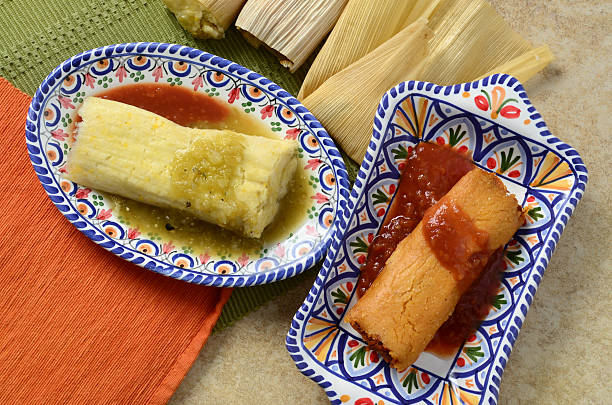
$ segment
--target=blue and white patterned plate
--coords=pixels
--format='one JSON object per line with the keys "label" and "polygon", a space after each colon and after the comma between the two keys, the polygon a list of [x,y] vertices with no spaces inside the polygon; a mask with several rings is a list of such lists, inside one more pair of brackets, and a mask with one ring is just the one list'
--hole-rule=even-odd
{"label": "blue and white patterned plate", "polygon": [[[525,316],[551,255],[568,219],[582,195],[587,181],[587,171],[577,151],[550,134],[540,115],[531,104],[521,84],[509,75],[494,75],[475,82],[445,87],[423,82],[404,82],[387,92],[379,105],[374,123],[373,137],[351,193],[347,210],[343,213],[329,253],[312,289],[294,318],[286,340],[287,348],[300,371],[323,387],[333,404],[388,404],[411,403],[440,404],[496,404],[502,373]],[[508,244],[505,259],[506,270],[497,295],[488,315],[477,330],[451,358],[441,358],[425,351],[412,366],[399,371],[392,368],[365,345],[359,334],[343,321],[343,315],[354,303],[360,264],[364,261],[368,246],[383,220],[397,185],[400,171],[411,148],[423,141],[446,144],[468,154],[479,167],[497,174],[527,210],[526,221]]]}
{"label": "blue and white patterned plate", "polygon": [[[321,125],[294,97],[266,78],[230,61],[190,47],[161,43],[128,43],[108,46],[86,51],[63,62],[44,80],[32,100],[26,123],[26,144],[34,169],[49,197],[74,226],[102,247],[123,258],[150,270],[189,282],[215,286],[234,287],[268,283],[291,277],[309,268],[324,256],[337,227],[337,214],[347,205],[349,187],[345,165],[333,142]],[[135,83],[162,83],[184,87],[207,94],[225,103],[242,106],[244,111],[262,122],[280,137],[299,141],[300,170],[304,170],[310,179],[311,204],[305,215],[306,221],[282,241],[263,246],[256,254],[225,257],[211,251],[195,251],[189,246],[178,248],[169,240],[131,228],[115,215],[101,194],[64,179],[62,175],[69,149],[70,129],[83,99],[111,88]]]}

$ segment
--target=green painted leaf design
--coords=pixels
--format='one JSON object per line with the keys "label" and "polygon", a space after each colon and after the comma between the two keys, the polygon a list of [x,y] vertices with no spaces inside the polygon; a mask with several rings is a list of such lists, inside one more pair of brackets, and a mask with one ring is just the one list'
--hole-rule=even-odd
{"label": "green painted leaf design", "polygon": [[353,247],[353,253],[367,253],[368,246],[367,245],[364,240],[358,237],[355,241],[350,242],[350,246]]}
{"label": "green painted leaf design", "polygon": [[366,347],[362,346],[349,357],[349,361],[350,359],[353,363],[353,365],[356,369],[359,365],[363,366],[365,365],[365,361]]}
{"label": "green painted leaf design", "polygon": [[450,128],[449,131],[449,142],[450,146],[454,146],[458,144],[463,138],[467,133],[467,131],[466,130],[462,130],[462,125],[459,125],[456,129],[454,128]]}
{"label": "green painted leaf design", "polygon": [[510,148],[507,155],[505,151],[501,151],[501,161],[500,168],[502,173],[503,173],[509,169],[520,160],[520,156],[517,156],[513,157],[514,152],[514,148]]}
{"label": "green painted leaf design", "polygon": [[527,215],[533,219],[535,221],[536,221],[541,218],[544,218],[544,216],[541,212],[541,207],[535,207],[528,210]]}
{"label": "green painted leaf design", "polygon": [[505,299],[503,294],[498,294],[494,299],[494,300],[492,304],[497,310],[501,309],[502,305],[503,305],[507,304],[507,300]]}
{"label": "green painted leaf design", "polygon": [[524,259],[521,255],[521,251],[519,250],[517,251],[508,251],[506,252],[506,256],[513,264],[517,265],[521,264],[519,263],[525,260]]}
{"label": "green painted leaf design", "polygon": [[407,150],[404,146],[400,144],[397,148],[393,149],[392,150],[393,155],[395,160],[406,159],[408,155],[408,151]]}
{"label": "green painted leaf design", "polygon": [[387,203],[389,200],[389,196],[386,195],[382,189],[377,189],[372,196],[373,198],[373,203],[374,205],[382,203]]}
{"label": "green painted leaf design", "polygon": [[409,394],[411,393],[413,388],[418,388],[418,385],[416,371],[413,369],[409,374],[408,373],[402,383],[403,387],[407,387],[407,390]]}
{"label": "green painted leaf design", "polygon": [[480,346],[476,347],[465,347],[463,350],[466,355],[473,361],[476,362],[478,359],[478,357],[484,357],[484,353],[482,351]]}
{"label": "green painted leaf design", "polygon": [[341,290],[343,289],[338,288],[337,290],[331,292],[332,297],[334,297],[333,303],[338,303],[347,304],[348,302],[348,296]]}

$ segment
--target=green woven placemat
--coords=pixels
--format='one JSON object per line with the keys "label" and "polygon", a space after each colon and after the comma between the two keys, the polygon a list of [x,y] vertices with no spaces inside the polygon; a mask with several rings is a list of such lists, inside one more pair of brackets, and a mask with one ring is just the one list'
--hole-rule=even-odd
{"label": "green woven placemat", "polygon": [[[276,58],[268,52],[252,48],[235,29],[231,29],[223,40],[196,40],[184,31],[170,12],[166,10],[161,0],[106,0],[102,1],[80,0],[0,0],[0,74],[26,93],[33,95],[42,80],[62,61],[82,51],[110,44],[141,41],[177,43],[198,48],[236,62],[271,79],[292,94],[296,95],[310,63],[306,64],[292,75],[279,64]],[[215,328],[219,330],[231,324],[249,312],[294,287],[321,268],[317,267],[287,280],[267,285],[236,289],[224,309]],[[351,181],[355,178],[357,166],[344,155]]]}

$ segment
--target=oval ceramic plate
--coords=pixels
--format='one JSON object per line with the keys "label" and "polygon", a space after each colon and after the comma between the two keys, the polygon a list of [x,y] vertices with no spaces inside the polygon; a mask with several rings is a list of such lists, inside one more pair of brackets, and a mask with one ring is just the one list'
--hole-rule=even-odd
{"label": "oval ceramic plate", "polygon": [[[404,82],[387,92],[380,103],[375,120],[372,140],[350,196],[348,209],[344,212],[330,251],[316,282],[301,308],[296,314],[286,340],[287,347],[298,368],[323,387],[334,404],[397,404],[401,403],[458,404],[496,403],[502,373],[514,342],[547,264],[566,223],[583,193],[587,179],[587,171],[577,151],[551,135],[542,119],[528,99],[521,84],[507,75],[494,75],[476,82],[446,87],[420,82]],[[376,234],[394,194],[406,156],[416,144],[424,141],[444,144],[468,154],[479,167],[497,174],[527,210],[526,221],[507,246],[505,261],[506,270],[496,298],[487,317],[476,331],[452,357],[442,358],[426,352],[411,366],[403,370],[393,369],[365,345],[359,334],[343,321],[343,316],[354,303],[360,264],[365,258],[368,245]]]}
{"label": "oval ceramic plate", "polygon": [[[313,116],[296,99],[266,78],[230,61],[190,47],[160,43],[131,43],[102,47],[74,56],[57,67],[43,82],[34,96],[27,117],[26,140],[33,167],[50,198],[74,226],[102,247],[123,258],[148,269],[182,280],[207,285],[234,287],[268,283],[291,277],[310,267],[324,256],[337,226],[336,215],[346,204],[349,186],[344,163],[332,140]],[[299,170],[304,170],[310,179],[311,204],[305,215],[306,221],[284,240],[262,247],[256,254],[225,257],[208,251],[195,251],[189,246],[176,247],[172,241],[131,228],[116,216],[101,194],[62,178],[69,145],[69,132],[77,110],[84,98],[114,87],[147,82],[181,86],[205,93],[225,103],[241,106],[244,111],[262,122],[280,137],[299,141]]]}

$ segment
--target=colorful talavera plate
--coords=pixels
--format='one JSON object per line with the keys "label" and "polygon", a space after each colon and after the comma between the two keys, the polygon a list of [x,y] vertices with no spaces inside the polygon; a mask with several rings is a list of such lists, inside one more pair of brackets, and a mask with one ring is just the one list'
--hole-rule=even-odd
{"label": "colorful talavera plate", "polygon": [[[531,104],[521,84],[509,75],[494,75],[476,82],[446,87],[422,82],[404,82],[387,92],[379,105],[374,123],[373,137],[350,196],[348,208],[343,214],[331,248],[313,288],[295,316],[286,340],[287,348],[300,371],[323,387],[333,404],[388,404],[411,403],[436,404],[496,404],[502,373],[529,306],[556,244],[586,185],[587,171],[578,153],[550,133],[540,115]],[[376,234],[394,194],[406,156],[415,145],[423,141],[445,144],[468,154],[479,167],[497,174],[527,210],[526,221],[507,246],[505,261],[506,270],[497,295],[488,315],[477,330],[452,357],[441,358],[425,351],[412,366],[402,370],[391,369],[375,352],[368,349],[358,333],[343,321],[343,315],[357,301],[354,294],[360,265],[365,258],[368,244]]]}
{"label": "colorful talavera plate", "polygon": [[[74,226],[102,247],[123,258],[148,269],[185,281],[214,286],[235,287],[269,283],[299,274],[321,259],[329,246],[337,225],[337,214],[347,203],[349,186],[345,165],[332,140],[319,123],[294,97],[266,78],[230,61],[190,47],[161,43],[130,43],[107,46],[87,51],[66,60],[46,78],[34,96],[28,114],[26,128],[26,143],[34,169],[50,198]],[[311,204],[305,215],[306,221],[283,240],[262,247],[257,254],[224,257],[212,251],[195,251],[189,246],[176,247],[173,242],[154,235],[143,234],[132,228],[115,215],[101,194],[62,178],[69,147],[69,132],[77,111],[84,98],[114,87],[143,82],[172,84],[208,94],[225,103],[243,106],[245,112],[260,120],[281,138],[296,139],[299,143],[299,170],[305,170],[310,179]]]}

